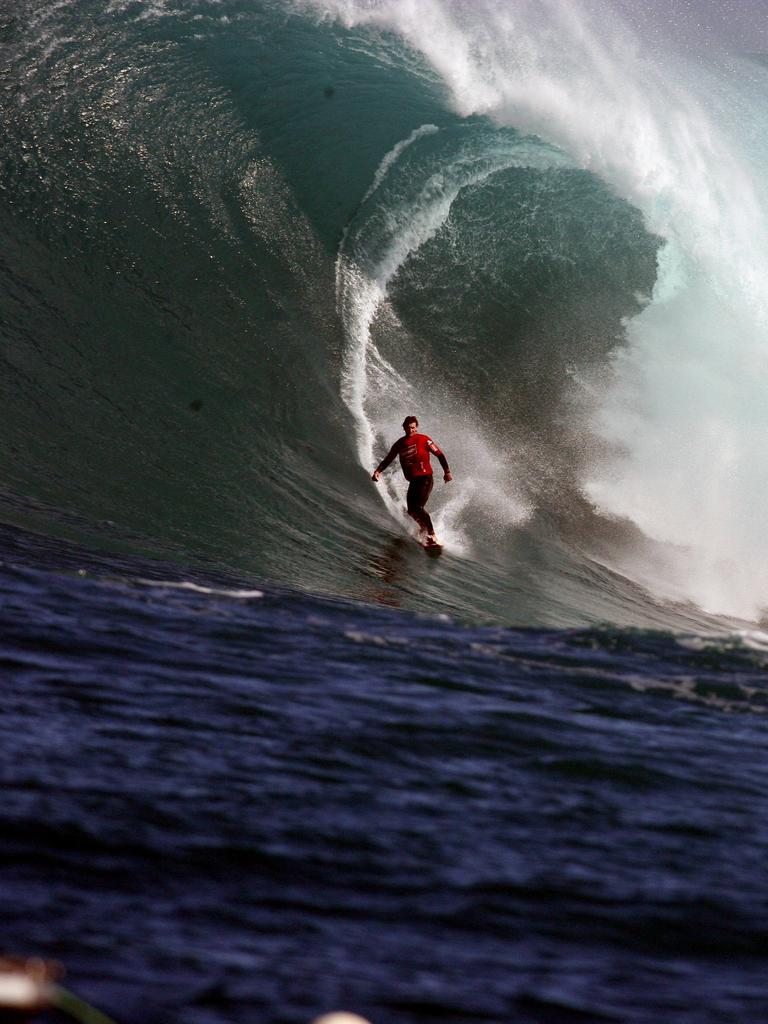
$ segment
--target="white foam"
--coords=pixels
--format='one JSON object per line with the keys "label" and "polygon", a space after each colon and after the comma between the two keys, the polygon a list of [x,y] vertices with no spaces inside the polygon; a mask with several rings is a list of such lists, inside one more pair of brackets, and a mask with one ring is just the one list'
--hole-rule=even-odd
{"label": "white foam", "polygon": [[222,596],[233,599],[244,600],[260,599],[264,596],[263,591],[252,589],[235,589],[208,587],[188,581],[179,581],[157,580],[139,578],[135,581],[145,586],[161,589],[169,589],[186,590],[208,595]]}
{"label": "white foam", "polygon": [[425,124],[415,129],[407,138],[396,143],[394,147],[385,155],[375,173],[373,181],[363,198],[362,203],[366,202],[379,188],[390,170],[407,148],[420,138],[439,132],[437,125]]}

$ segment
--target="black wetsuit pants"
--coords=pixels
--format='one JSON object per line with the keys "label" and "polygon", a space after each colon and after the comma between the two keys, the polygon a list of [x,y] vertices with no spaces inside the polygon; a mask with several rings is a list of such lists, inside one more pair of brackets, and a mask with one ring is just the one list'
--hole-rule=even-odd
{"label": "black wetsuit pants", "polygon": [[433,474],[416,477],[410,482],[407,493],[407,506],[408,514],[417,522],[421,529],[430,534],[434,533],[431,519],[424,507],[430,495],[433,485]]}

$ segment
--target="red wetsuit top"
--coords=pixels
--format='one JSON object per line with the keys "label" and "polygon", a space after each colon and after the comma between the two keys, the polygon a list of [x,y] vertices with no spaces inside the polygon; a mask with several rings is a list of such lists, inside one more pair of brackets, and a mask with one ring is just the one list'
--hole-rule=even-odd
{"label": "red wetsuit top", "polygon": [[430,462],[430,453],[434,454],[440,462],[445,473],[449,472],[447,461],[442,451],[430,437],[424,434],[417,433],[412,435],[400,437],[394,444],[385,458],[378,467],[378,472],[383,472],[398,455],[405,478],[409,481],[421,477],[433,476],[433,471]]}

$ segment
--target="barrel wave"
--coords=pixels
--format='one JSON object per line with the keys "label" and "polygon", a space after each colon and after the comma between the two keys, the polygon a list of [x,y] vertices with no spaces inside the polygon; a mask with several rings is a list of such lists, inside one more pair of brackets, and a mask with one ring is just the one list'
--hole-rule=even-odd
{"label": "barrel wave", "polygon": [[[707,629],[732,617],[759,620],[768,590],[762,513],[768,488],[762,450],[768,415],[762,395],[768,310],[764,119],[765,65],[758,57],[709,62],[655,43],[598,4],[477,2],[326,0],[307,2],[22,3],[0,23],[7,55],[2,180],[2,515],[6,522],[65,540],[207,565],[317,593],[449,613],[467,620],[560,627],[593,623]],[[374,488],[369,473],[412,412],[447,451],[456,481],[436,488],[431,506],[448,555],[428,565],[410,537],[400,480]]]}

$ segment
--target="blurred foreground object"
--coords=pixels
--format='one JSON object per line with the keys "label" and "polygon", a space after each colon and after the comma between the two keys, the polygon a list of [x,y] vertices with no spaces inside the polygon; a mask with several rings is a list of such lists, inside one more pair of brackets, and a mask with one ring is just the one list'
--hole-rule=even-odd
{"label": "blurred foreground object", "polygon": [[[20,1024],[31,1019],[37,1014],[47,1009],[55,1009],[84,1024],[116,1024],[113,1020],[59,984],[58,980],[64,975],[64,968],[58,963],[37,958],[26,959],[17,957],[0,956],[0,1022]],[[370,1024],[367,1020],[353,1013],[337,1011],[318,1017],[312,1024]]]}
{"label": "blurred foreground object", "polygon": [[336,1011],[322,1016],[316,1019],[312,1024],[370,1024],[370,1022],[356,1014],[343,1011]]}
{"label": "blurred foreground object", "polygon": [[0,957],[0,1022],[22,1022],[30,1020],[38,1013],[44,1010],[54,1008],[83,1024],[116,1024],[113,1020],[57,983],[64,973],[63,967],[58,963],[37,958],[6,957]]}
{"label": "blurred foreground object", "polygon": [[23,1021],[51,1005],[55,989],[55,980],[63,975],[63,970],[58,964],[35,958],[28,959],[3,956],[0,960],[0,1021]]}

